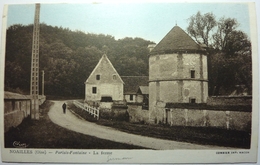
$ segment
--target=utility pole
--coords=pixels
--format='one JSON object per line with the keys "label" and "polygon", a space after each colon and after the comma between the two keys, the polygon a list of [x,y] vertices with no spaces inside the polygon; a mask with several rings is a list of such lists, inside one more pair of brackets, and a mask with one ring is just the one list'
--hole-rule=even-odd
{"label": "utility pole", "polygon": [[44,74],[45,74],[43,69],[42,72],[42,96],[44,96]]}
{"label": "utility pole", "polygon": [[39,80],[39,35],[40,27],[39,23],[40,9],[40,5],[38,2],[35,6],[35,13],[34,20],[33,35],[32,50],[31,69],[31,80],[30,87],[31,105],[31,119],[39,120],[39,88],[38,84]]}

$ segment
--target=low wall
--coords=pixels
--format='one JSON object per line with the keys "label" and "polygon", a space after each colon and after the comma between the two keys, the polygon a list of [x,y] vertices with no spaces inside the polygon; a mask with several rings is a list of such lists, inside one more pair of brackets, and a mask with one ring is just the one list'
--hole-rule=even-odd
{"label": "low wall", "polygon": [[239,130],[246,131],[250,131],[251,129],[251,112],[229,111],[225,111],[203,110],[185,109],[181,109],[175,108],[177,109],[170,109],[166,111],[165,120],[166,123],[171,125],[172,126],[200,126],[217,127],[221,128]]}
{"label": "low wall", "polygon": [[127,106],[121,105],[122,106],[116,105],[118,106],[112,106],[111,109],[105,108],[100,107],[100,118],[111,120],[123,121],[127,121],[129,120],[129,116],[127,110]]}
{"label": "low wall", "polygon": [[[30,116],[31,104],[31,99],[29,95],[23,95],[15,93],[5,91],[4,94],[4,132],[6,132],[12,128],[12,127],[16,127],[20,124],[22,123],[23,119],[28,117]],[[44,96],[39,96],[39,105],[43,104],[46,99],[46,97]]]}
{"label": "low wall", "polygon": [[46,100],[46,96],[39,95],[39,105],[42,105]]}
{"label": "low wall", "polygon": [[25,118],[29,116],[30,114],[30,97],[27,96],[9,92],[5,92],[4,105],[4,132],[7,132],[10,128],[18,126],[23,120]]}
{"label": "low wall", "polygon": [[252,112],[252,96],[219,96],[217,97],[209,97],[206,103],[165,103],[161,101],[156,102],[155,106],[149,108],[149,118],[148,122],[152,124],[168,124],[174,126],[200,126],[217,127],[221,128],[237,130],[246,131],[251,132]]}
{"label": "low wall", "polygon": [[149,111],[147,110],[143,110],[141,105],[128,105],[128,111],[127,109],[129,116],[129,122],[136,123],[148,123],[149,119]]}
{"label": "low wall", "polygon": [[212,96],[207,98],[207,105],[251,105],[252,103],[252,96]]}

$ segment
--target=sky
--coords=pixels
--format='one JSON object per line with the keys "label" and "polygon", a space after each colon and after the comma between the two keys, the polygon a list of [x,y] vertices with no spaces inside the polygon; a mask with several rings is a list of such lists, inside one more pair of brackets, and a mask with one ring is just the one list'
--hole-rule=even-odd
{"label": "sky", "polygon": [[[176,24],[184,30],[188,27],[188,19],[199,11],[203,14],[211,12],[215,15],[217,20],[222,17],[236,18],[240,25],[238,29],[243,31],[250,36],[249,9],[247,3],[168,3],[160,3],[152,2],[150,3],[108,3],[66,4],[47,4],[41,3],[40,16],[40,22],[48,25],[68,28],[74,31],[79,30],[86,33],[105,34],[114,36],[117,40],[126,37],[138,37],[158,43]],[[9,5],[7,17],[7,27],[16,24],[28,25],[33,23],[35,6],[34,4],[22,4],[20,5]]]}

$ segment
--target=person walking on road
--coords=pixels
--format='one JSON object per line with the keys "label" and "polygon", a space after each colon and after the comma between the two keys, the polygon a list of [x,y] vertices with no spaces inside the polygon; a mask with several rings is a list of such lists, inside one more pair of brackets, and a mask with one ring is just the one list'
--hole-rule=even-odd
{"label": "person walking on road", "polygon": [[64,115],[66,112],[66,104],[65,102],[62,106],[63,110]]}

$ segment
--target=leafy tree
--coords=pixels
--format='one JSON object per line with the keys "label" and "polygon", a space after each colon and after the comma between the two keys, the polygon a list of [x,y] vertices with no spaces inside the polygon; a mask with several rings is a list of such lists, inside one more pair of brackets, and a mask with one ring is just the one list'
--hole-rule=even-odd
{"label": "leafy tree", "polygon": [[215,48],[224,51],[228,49],[228,43],[230,39],[234,33],[233,33],[236,29],[238,27],[238,23],[236,19],[222,17],[218,22],[218,27],[217,31],[213,36],[214,43],[213,43]]}
{"label": "leafy tree", "polygon": [[[111,35],[86,33],[79,31],[72,31],[67,28],[57,27],[53,27],[45,24],[41,24],[40,29],[40,71],[45,70],[45,95],[84,97],[85,89],[84,83],[100,59],[104,52],[104,46],[105,44],[107,54],[113,64],[120,74],[133,76],[144,75],[148,75],[147,69],[148,65],[147,56],[148,52],[147,47],[152,42],[139,38],[128,38],[117,40]],[[13,25],[7,29],[6,48],[5,82],[5,90],[17,91],[29,94],[30,86],[31,49],[32,45],[32,35],[33,25]],[[41,92],[41,83],[39,83],[40,87]],[[41,82],[41,76],[39,78]],[[116,63],[121,61],[121,63]]]}
{"label": "leafy tree", "polygon": [[197,12],[197,14],[190,17],[189,20],[189,24],[187,30],[188,34],[189,34],[196,39],[195,40],[199,43],[202,43],[206,45],[208,47],[210,43],[210,33],[212,30],[217,24],[215,18],[215,16],[211,13],[207,13],[203,15],[199,12]]}
{"label": "leafy tree", "polygon": [[192,16],[188,19],[189,23],[187,30],[188,32],[197,42],[202,43],[208,46],[208,55],[209,89],[209,95],[228,95],[234,90],[236,85],[244,85],[248,89],[248,93],[251,94],[252,84],[252,74],[251,43],[247,36],[244,32],[237,30],[239,24],[236,19],[232,18],[227,18],[223,17],[216,21],[215,20],[215,16],[211,13],[207,13],[203,15],[199,12],[197,14]]}

